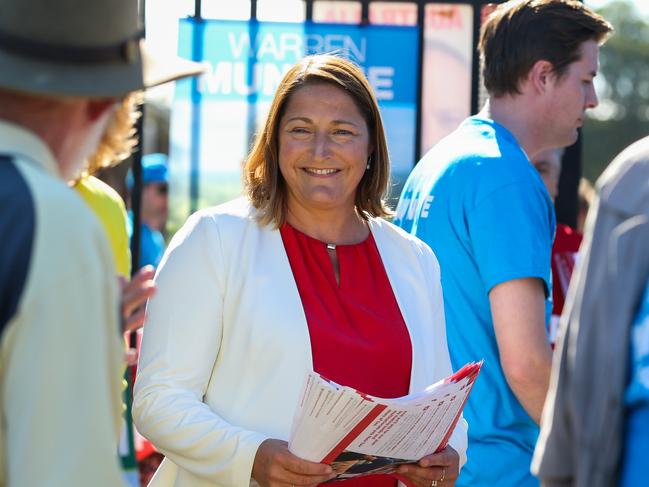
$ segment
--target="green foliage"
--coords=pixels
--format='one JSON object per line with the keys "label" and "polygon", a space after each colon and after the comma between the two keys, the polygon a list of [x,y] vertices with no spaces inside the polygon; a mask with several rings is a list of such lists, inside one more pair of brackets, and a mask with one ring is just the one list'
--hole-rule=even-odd
{"label": "green foliage", "polygon": [[620,120],[609,120],[605,121],[595,120],[589,120],[584,127],[583,166],[583,176],[592,182],[596,180],[610,162],[627,146],[641,138],[649,135],[649,121],[640,121],[627,117]]}
{"label": "green foliage", "polygon": [[631,1],[617,0],[598,11],[614,25],[615,32],[606,44],[602,47],[600,57],[600,76],[602,80],[599,92],[601,107],[592,117],[587,118],[584,128],[583,163],[584,176],[593,181],[598,177],[612,159],[629,144],[649,133],[649,21],[641,17]]}

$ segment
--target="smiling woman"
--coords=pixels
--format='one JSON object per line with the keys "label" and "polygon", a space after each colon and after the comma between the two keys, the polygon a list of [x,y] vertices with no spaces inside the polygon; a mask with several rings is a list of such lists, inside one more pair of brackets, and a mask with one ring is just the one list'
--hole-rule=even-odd
{"label": "smiling woman", "polygon": [[[286,443],[306,372],[315,371],[336,382],[378,397],[397,397],[420,390],[450,374],[439,267],[431,250],[423,243],[380,218],[389,213],[383,201],[387,189],[389,169],[388,151],[378,106],[366,78],[355,64],[334,55],[307,57],[288,71],[280,84],[263,130],[259,133],[244,170],[247,198],[194,214],[173,239],[157,273],[157,295],[150,301],[135,392],[134,415],[139,431],[167,455],[151,486],[261,486],[316,485],[334,477],[331,466],[307,461],[291,454]],[[446,450],[425,456],[418,464],[398,467],[397,473],[417,487],[427,487],[443,478],[444,487],[452,487],[466,456],[466,424],[460,420]],[[345,480],[347,486],[397,487],[397,478],[385,474]]]}
{"label": "smiling woman", "polygon": [[371,149],[367,124],[351,97],[341,89],[329,84],[312,84],[301,88],[293,95],[280,122],[279,131],[279,166],[282,175],[287,184],[287,200],[288,220],[309,220],[308,214],[315,211],[331,211],[341,214],[347,213],[353,217],[354,203],[357,188],[366,171],[371,170],[370,155]]}
{"label": "smiling woman", "polygon": [[[263,129],[256,140],[244,170],[246,190],[252,203],[260,212],[260,221],[280,227],[289,217],[287,213],[298,211],[295,198],[299,188],[287,182],[297,183],[296,173],[288,175],[288,166],[299,156],[299,164],[307,164],[309,168],[326,168],[322,162],[338,161],[339,167],[332,166],[328,169],[340,169],[348,181],[350,159],[362,158],[362,170],[351,191],[353,198],[347,202],[347,216],[353,216],[357,220],[386,216],[390,213],[383,200],[387,192],[389,177],[389,160],[386,140],[378,105],[368,81],[356,65],[340,57],[328,55],[308,57],[291,68],[281,81]],[[319,235],[324,240],[335,241],[334,235]]]}

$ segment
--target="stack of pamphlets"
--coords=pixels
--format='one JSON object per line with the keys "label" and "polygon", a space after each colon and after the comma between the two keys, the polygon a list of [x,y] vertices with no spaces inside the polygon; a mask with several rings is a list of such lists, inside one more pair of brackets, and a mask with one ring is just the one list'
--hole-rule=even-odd
{"label": "stack of pamphlets", "polygon": [[362,475],[392,473],[399,464],[416,462],[428,454],[441,451],[447,444],[482,365],[483,361],[476,363],[469,363],[452,375],[428,387],[423,391],[393,399],[383,399],[370,396],[348,387],[341,386],[313,372],[307,375],[297,411],[294,416],[288,450],[297,456],[312,461],[330,464],[338,475],[336,479],[341,480]]}

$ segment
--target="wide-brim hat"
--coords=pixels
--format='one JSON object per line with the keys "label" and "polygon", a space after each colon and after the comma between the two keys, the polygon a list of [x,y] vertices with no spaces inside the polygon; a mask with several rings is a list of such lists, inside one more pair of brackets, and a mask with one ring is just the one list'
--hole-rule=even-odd
{"label": "wide-brim hat", "polygon": [[137,0],[0,0],[0,88],[29,93],[57,96],[113,97],[201,73],[203,68],[200,64],[182,59],[174,55],[156,56],[148,51],[142,38],[142,27],[139,21]]}

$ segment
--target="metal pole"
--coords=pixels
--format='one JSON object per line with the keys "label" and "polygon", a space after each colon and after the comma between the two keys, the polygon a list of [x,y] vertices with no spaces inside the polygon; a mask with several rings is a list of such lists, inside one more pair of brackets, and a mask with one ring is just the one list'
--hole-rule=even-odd
{"label": "metal pole", "polygon": [[[247,61],[247,84],[250,88],[247,98],[247,132],[248,146],[247,150],[251,147],[254,141],[255,130],[256,126],[258,97],[257,88],[254,84],[255,80],[254,72],[256,64],[256,58],[252,56],[248,56]],[[248,23],[248,27],[249,33],[251,50],[256,43],[255,41],[259,31],[259,26],[257,18],[257,0],[251,0],[250,7],[250,19]]]}
{"label": "metal pole", "polygon": [[480,63],[478,51],[478,47],[480,32],[481,22],[482,2],[475,2],[473,6],[473,25],[472,54],[471,95],[470,113],[473,115],[477,113],[480,109],[479,105],[480,83]]}
{"label": "metal pole", "polygon": [[[135,127],[137,142],[136,147],[132,155],[132,166],[133,186],[131,190],[132,231],[130,244],[131,256],[131,277],[139,270],[140,258],[141,224],[142,165],[142,156],[144,125],[145,104],[143,99],[139,107],[140,117],[136,120]],[[127,367],[124,373],[124,379],[127,385],[122,395],[125,406],[123,414],[124,426],[121,433],[122,437],[120,441],[125,441],[128,446],[128,453],[120,455],[122,467],[128,474],[137,476],[138,466],[135,449],[132,410],[133,380],[133,371],[131,367]],[[143,37],[146,37],[146,0],[140,0],[140,8],[139,12],[141,25],[143,32]],[[133,331],[128,335],[129,349],[137,349],[137,332]]]}
{"label": "metal pole", "polygon": [[131,170],[133,178],[133,185],[130,192],[132,219],[132,231],[130,243],[131,257],[131,276],[139,269],[141,230],[140,232],[141,217],[142,167],[141,162],[142,152],[142,145],[141,140],[143,132],[144,104],[139,107],[141,114],[135,124],[135,128],[137,140],[137,144],[132,155],[132,163]]}
{"label": "metal pole", "polygon": [[582,174],[582,154],[583,134],[580,128],[579,133],[579,137],[576,143],[566,149],[562,161],[562,167],[559,180],[558,193],[555,203],[557,222],[576,228],[579,208],[579,201],[578,192],[579,184]]}
{"label": "metal pole", "polygon": [[369,23],[369,0],[362,0],[361,3],[361,25],[368,25]]}
{"label": "metal pole", "polygon": [[[200,141],[202,123],[201,110],[201,102],[202,96],[199,89],[197,76],[191,79],[191,96],[192,102],[191,106],[190,151],[190,186],[189,190],[190,204],[190,214],[198,210],[199,194],[200,168],[200,153],[201,139]],[[192,32],[192,60],[201,62],[203,58],[203,43],[204,33],[202,13],[202,4],[201,0],[195,0],[194,13],[194,28]]]}
{"label": "metal pole", "polygon": [[420,160],[421,156],[422,131],[423,105],[423,76],[424,68],[423,64],[424,60],[425,36],[425,14],[426,0],[418,0],[417,5],[418,46],[418,56],[416,98],[416,116],[415,139],[415,162],[412,167]]}
{"label": "metal pole", "polygon": [[[135,127],[137,141],[135,149],[132,155],[132,165],[131,170],[133,178],[133,185],[130,193],[132,217],[132,233],[130,242],[131,258],[131,276],[135,274],[139,268],[140,258],[141,224],[141,204],[142,182],[142,163],[141,165],[144,129],[144,112],[145,108],[144,99],[139,107],[140,117],[136,120]],[[146,0],[140,0],[140,8],[139,12],[141,25],[143,30],[143,36],[146,37]]]}

